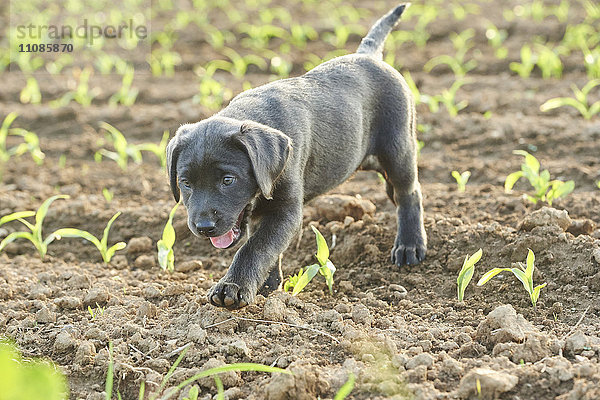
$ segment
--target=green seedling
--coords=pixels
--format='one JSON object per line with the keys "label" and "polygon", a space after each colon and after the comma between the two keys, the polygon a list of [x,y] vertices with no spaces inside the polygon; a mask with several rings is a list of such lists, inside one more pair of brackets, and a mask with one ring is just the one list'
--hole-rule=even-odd
{"label": "green seedling", "polygon": [[58,161],[58,166],[60,169],[64,169],[66,165],[67,158],[65,154],[61,154]]}
{"label": "green seedling", "polygon": [[535,308],[540,294],[540,290],[548,284],[544,283],[535,287],[533,285],[533,279],[535,255],[531,249],[528,249],[528,253],[525,268],[520,262],[519,264],[520,268],[494,268],[483,275],[477,284],[479,286],[483,285],[495,276],[502,272],[512,272],[521,282],[528,293],[529,293],[532,304]]}
{"label": "green seedling", "polygon": [[457,78],[462,78],[471,70],[477,66],[477,62],[473,59],[466,61],[465,58],[468,51],[473,47],[472,40],[475,34],[473,29],[468,29],[458,34],[453,32],[449,35],[452,41],[456,52],[454,56],[442,55],[435,57],[430,60],[424,65],[424,71],[429,72],[438,65],[447,65],[453,72]]}
{"label": "green seedling", "polygon": [[541,71],[543,79],[555,78],[559,78],[562,76],[563,66],[560,58],[556,51],[544,45],[540,44],[536,44],[537,59],[536,64]]}
{"label": "green seedling", "polygon": [[162,167],[166,167],[166,149],[169,139],[169,131],[165,130],[159,144],[151,143],[143,143],[135,146],[140,151],[146,151],[151,153],[155,155],[159,160]]}
{"label": "green seedling", "polygon": [[431,112],[434,113],[438,112],[441,104],[443,104],[450,116],[454,117],[457,116],[460,111],[467,107],[469,101],[463,100],[457,103],[456,100],[456,92],[468,81],[464,80],[456,80],[449,89],[444,89],[441,94],[431,96],[422,94],[420,98],[422,102],[428,105]]}
{"label": "green seedling", "polygon": [[[55,195],[44,201],[37,211],[23,211],[10,214],[0,218],[0,226],[8,222],[17,220],[24,224],[30,231],[23,231],[13,232],[6,236],[0,243],[0,252],[10,243],[20,238],[29,240],[34,245],[43,260],[47,252],[47,246],[56,238],[53,233],[43,240],[42,231],[42,225],[51,204],[58,199],[66,199],[70,197],[66,195]],[[23,218],[35,217],[35,223],[31,223]]]}
{"label": "green seedling", "polygon": [[74,228],[60,228],[52,234],[59,240],[64,237],[71,238],[82,238],[94,244],[100,252],[103,259],[104,263],[108,264],[112,258],[116,251],[123,250],[126,246],[126,242],[119,242],[108,248],[108,238],[111,226],[114,222],[121,214],[121,212],[117,212],[109,221],[104,230],[102,238],[100,240],[87,231]]}
{"label": "green seedling", "polygon": [[79,69],[73,71],[74,76],[78,79],[78,83],[75,89],[66,93],[59,99],[51,102],[51,106],[58,107],[63,107],[70,103],[73,100],[85,107],[91,106],[92,101],[99,93],[99,89],[95,88],[90,91],[89,88],[89,80],[93,72],[93,67],[87,67],[81,70]]}
{"label": "green seedling", "polygon": [[114,196],[114,192],[106,188],[103,188],[102,191],[103,197],[104,197],[106,202],[109,204],[112,202]]}
{"label": "green seedling", "polygon": [[505,191],[510,192],[517,181],[523,177],[527,179],[535,191],[534,196],[527,195],[528,200],[535,204],[539,201],[545,201],[551,206],[553,201],[559,198],[565,197],[573,191],[575,186],[573,180],[565,182],[558,180],[550,180],[550,174],[548,170],[545,170],[540,173],[540,163],[534,156],[523,150],[514,150],[513,154],[521,155],[525,157],[524,163],[521,166],[521,170],[508,175],[505,181]]}
{"label": "green seedling", "polygon": [[316,276],[317,272],[325,277],[326,282],[330,292],[330,294],[333,294],[333,276],[336,270],[335,266],[329,259],[329,250],[326,241],[320,232],[313,226],[311,227],[316,236],[317,246],[317,252],[315,256],[318,262],[307,267],[296,275],[288,280],[288,289],[292,288],[292,295],[295,296],[301,292],[312,279]]}
{"label": "green seedling", "polygon": [[536,64],[537,58],[533,53],[529,45],[523,45],[520,51],[521,63],[515,62],[510,62],[509,68],[523,78],[528,78]]}
{"label": "green seedling", "polygon": [[[36,164],[41,165],[45,156],[43,152],[40,150],[38,137],[35,133],[19,128],[9,128],[18,115],[17,113],[11,111],[5,118],[0,128],[0,163],[5,163],[13,156],[17,157],[25,153],[29,152]],[[6,144],[8,136],[17,136],[22,138],[24,142],[8,149]]]}
{"label": "green seedling", "polygon": [[29,400],[34,399],[57,400],[66,400],[69,396],[69,387],[65,377],[56,366],[49,361],[41,360],[28,360],[24,359],[15,345],[5,339],[0,339],[0,385],[1,391],[0,398],[4,400]]}
{"label": "green seedling", "polygon": [[105,308],[100,306],[97,302],[96,304],[96,308],[97,307],[95,311],[89,306],[88,307],[88,311],[91,316],[92,321],[95,321],[96,317],[101,316],[102,316],[105,310]]}
{"label": "green seedling", "polygon": [[337,392],[334,397],[334,400],[344,400],[352,391],[354,387],[355,383],[355,375],[352,373],[350,373],[347,380],[340,388]]}
{"label": "green seedling", "polygon": [[22,90],[20,93],[20,99],[21,103],[26,104],[41,104],[42,97],[37,80],[33,77],[28,77],[26,82],[26,86]]}
{"label": "green seedling", "polygon": [[489,44],[494,48],[495,52],[495,56],[499,59],[505,59],[508,54],[508,50],[503,44],[508,36],[508,32],[503,29],[499,29],[492,23],[488,21],[487,28],[485,34]]}
{"label": "green seedling", "polygon": [[458,276],[457,281],[458,301],[463,301],[464,296],[464,292],[466,288],[470,282],[474,273],[475,265],[482,257],[482,249],[480,248],[477,252],[470,256],[466,256],[461,269]]}
{"label": "green seedling", "polygon": [[598,180],[597,182],[596,180],[596,185],[599,190],[600,188],[600,180]]}
{"label": "green seedling", "polygon": [[157,242],[158,256],[158,260],[159,264],[162,269],[170,272],[174,271],[174,255],[173,246],[175,242],[176,234],[172,223],[176,211],[180,203],[177,203],[170,212],[168,219],[163,230],[162,238]]}
{"label": "green seedling", "polygon": [[122,81],[122,85],[119,91],[112,95],[109,99],[109,103],[111,106],[115,106],[119,104],[129,107],[134,104],[138,94],[139,90],[132,87],[134,76],[134,66],[128,65],[125,70],[123,74]]}
{"label": "green seedling", "polygon": [[574,108],[586,119],[590,119],[597,114],[600,113],[600,100],[590,105],[588,99],[589,92],[600,84],[600,79],[594,79],[590,81],[581,89],[574,85],[571,86],[573,92],[575,97],[574,98],[568,97],[562,97],[550,99],[540,106],[540,110],[544,112],[564,106],[569,106]]}
{"label": "green seedling", "polygon": [[455,179],[457,183],[459,192],[465,192],[466,188],[466,185],[471,175],[471,171],[465,171],[462,173],[457,172],[459,171],[454,170],[453,172],[452,170],[452,175]]}

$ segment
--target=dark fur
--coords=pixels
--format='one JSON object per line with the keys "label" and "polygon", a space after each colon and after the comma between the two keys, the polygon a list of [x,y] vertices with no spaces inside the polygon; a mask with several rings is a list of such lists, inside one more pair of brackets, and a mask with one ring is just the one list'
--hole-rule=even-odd
{"label": "dark fur", "polygon": [[[301,77],[281,80],[241,93],[222,111],[203,121],[182,126],[167,147],[169,177],[175,199],[179,202],[181,183],[189,185],[181,188],[181,195],[188,212],[188,225],[194,234],[206,223],[215,228],[208,236],[220,236],[232,228],[243,211],[242,231],[251,216],[253,232],[237,252],[227,273],[209,292],[211,304],[235,309],[251,303],[260,287],[277,288],[281,279],[277,260],[301,227],[303,203],[339,185],[360,168],[380,171],[386,178],[388,195],[397,207],[398,231],[391,258],[396,265],[415,264],[425,259],[426,236],[423,224],[420,186],[417,180],[415,118],[414,103],[405,81],[397,71],[380,60],[383,43],[404,9],[402,4],[379,20],[362,42],[356,54],[336,58],[317,67]],[[235,175],[236,181],[228,187],[221,184],[223,175]]]}

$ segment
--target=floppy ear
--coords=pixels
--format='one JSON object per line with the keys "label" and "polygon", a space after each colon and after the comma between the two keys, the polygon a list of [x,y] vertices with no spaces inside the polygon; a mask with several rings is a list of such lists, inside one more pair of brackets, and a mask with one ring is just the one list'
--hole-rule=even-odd
{"label": "floppy ear", "polygon": [[291,139],[286,135],[280,131],[258,123],[250,121],[246,121],[241,124],[240,132],[234,136],[234,140],[241,144],[247,153],[251,162],[257,183],[264,197],[268,199],[272,199],[272,192],[277,179],[281,176],[292,151],[292,146]]}
{"label": "floppy ear", "polygon": [[181,150],[180,139],[179,134],[176,134],[169,142],[166,148],[166,157],[167,171],[170,183],[171,188],[175,201],[179,203],[180,197],[180,191],[178,186],[177,177],[177,169],[176,171],[178,157]]}

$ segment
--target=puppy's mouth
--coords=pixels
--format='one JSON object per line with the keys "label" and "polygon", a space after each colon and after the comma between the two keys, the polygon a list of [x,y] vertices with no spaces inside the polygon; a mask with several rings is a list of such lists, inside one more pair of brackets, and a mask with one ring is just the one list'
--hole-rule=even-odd
{"label": "puppy's mouth", "polygon": [[223,235],[209,238],[214,247],[224,249],[231,247],[238,242],[241,236],[243,226],[244,218],[244,210],[242,210],[238,217],[236,222],[233,227],[227,232]]}

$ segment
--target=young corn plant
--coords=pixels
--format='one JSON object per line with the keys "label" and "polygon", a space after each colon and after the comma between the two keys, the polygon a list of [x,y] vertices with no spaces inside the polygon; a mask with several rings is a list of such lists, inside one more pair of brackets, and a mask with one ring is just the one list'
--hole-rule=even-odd
{"label": "young corn plant", "polygon": [[544,170],[540,173],[540,163],[534,156],[523,150],[516,150],[512,153],[526,157],[524,162],[521,166],[521,170],[508,175],[505,181],[505,191],[510,192],[517,181],[522,178],[526,178],[534,189],[534,195],[527,195],[527,199],[535,204],[539,201],[545,201],[551,206],[553,201],[559,198],[565,197],[573,191],[575,186],[573,180],[565,182],[558,180],[550,180],[550,174],[548,170]]}
{"label": "young corn plant", "polygon": [[[40,150],[38,137],[35,133],[19,128],[9,128],[18,115],[17,113],[11,111],[5,118],[0,128],[0,163],[5,163],[13,156],[17,157],[25,153],[29,152],[36,164],[41,165],[45,156],[43,152]],[[13,147],[8,148],[6,143],[9,136],[18,136],[22,138],[24,142]]]}
{"label": "young corn plant", "polygon": [[488,42],[494,49],[496,58],[501,59],[505,59],[508,54],[508,50],[503,44],[508,36],[508,32],[503,29],[498,29],[493,23],[489,22],[486,30],[485,35],[488,40]]}
{"label": "young corn plant", "polygon": [[159,264],[162,269],[170,272],[174,271],[174,255],[173,246],[175,242],[175,231],[172,223],[176,211],[180,203],[177,203],[170,212],[168,219],[163,230],[162,238],[157,242],[158,256],[158,260]]}
{"label": "young corn plant", "polygon": [[42,99],[42,95],[36,78],[32,77],[27,77],[26,85],[20,93],[20,99],[21,103],[26,104],[40,104]]}
{"label": "young corn plant", "polygon": [[119,242],[108,248],[108,238],[111,226],[114,222],[121,214],[121,212],[117,212],[109,221],[104,230],[102,238],[100,240],[87,231],[74,228],[63,228],[59,229],[52,234],[58,240],[64,237],[73,238],[81,238],[90,242],[96,246],[100,253],[105,264],[109,263],[116,251],[123,250],[126,246],[126,242]]}
{"label": "young corn plant", "polygon": [[140,151],[137,146],[129,144],[123,134],[115,127],[105,122],[101,122],[99,126],[110,134],[106,136],[106,140],[111,143],[115,151],[110,151],[103,148],[96,152],[95,157],[96,161],[100,162],[103,156],[111,159],[116,162],[123,171],[127,170],[129,157],[137,164],[142,163],[142,156]]}
{"label": "young corn plant", "polygon": [[132,87],[134,76],[134,66],[128,65],[123,74],[122,81],[122,85],[118,92],[112,95],[109,99],[109,105],[114,106],[121,104],[128,107],[134,104],[138,94],[139,90]]}
{"label": "young corn plant", "polygon": [[520,51],[521,63],[516,62],[512,62],[509,64],[509,68],[523,78],[528,78],[536,64],[537,58],[532,51],[530,46],[526,44],[522,46]]}
{"label": "young corn plant", "polygon": [[537,58],[536,64],[541,71],[543,79],[556,78],[561,78],[562,74],[563,68],[562,62],[559,56],[554,49],[550,48],[547,46],[540,44],[536,44]]}
{"label": "young corn plant", "polygon": [[435,57],[430,60],[424,65],[424,71],[429,72],[438,65],[447,65],[453,72],[457,78],[462,78],[471,70],[477,66],[476,60],[472,59],[466,61],[465,58],[468,51],[473,47],[472,40],[474,36],[474,29],[468,29],[458,34],[453,32],[449,35],[452,41],[456,52],[454,56],[442,55]]}
{"label": "young corn plant", "polygon": [[566,97],[553,98],[548,100],[540,106],[540,110],[544,112],[564,106],[569,106],[574,108],[586,119],[590,119],[597,114],[600,113],[600,100],[592,104],[589,104],[588,97],[590,91],[600,85],[600,79],[594,79],[590,81],[581,89],[574,85],[571,86],[573,92],[575,97],[574,98]]}
{"label": "young corn plant", "polygon": [[68,92],[58,99],[51,102],[50,105],[56,107],[63,107],[70,103],[73,100],[84,107],[87,107],[91,105],[92,101],[99,93],[99,89],[95,88],[90,91],[89,86],[89,80],[93,72],[93,68],[88,66],[82,69],[83,70],[78,69],[72,72],[78,80],[77,86],[73,90]]}
{"label": "young corn plant", "polygon": [[482,255],[482,249],[480,248],[477,252],[470,256],[466,256],[461,269],[458,276],[457,281],[458,301],[463,301],[465,289],[469,284],[473,276],[476,263],[481,259]]}
{"label": "young corn plant", "polygon": [[[42,233],[42,225],[51,204],[58,199],[66,199],[70,197],[66,195],[55,195],[44,201],[37,211],[23,211],[10,214],[0,218],[0,226],[11,221],[17,220],[25,225],[30,231],[21,231],[13,232],[6,236],[0,243],[0,252],[10,243],[20,238],[29,240],[34,245],[42,259],[46,256],[48,245],[57,237],[52,233],[44,239]],[[23,218],[35,217],[35,222],[31,223]]]}
{"label": "young corn plant", "polygon": [[458,191],[461,192],[465,192],[466,188],[466,185],[471,175],[471,171],[465,171],[461,173],[457,172],[459,171],[454,170],[453,172],[452,170],[452,175],[456,181],[458,186]]}
{"label": "young corn plant", "polygon": [[535,309],[540,293],[541,289],[545,287],[547,283],[542,284],[534,287],[533,282],[533,278],[535,257],[534,252],[529,248],[525,267],[519,262],[519,268],[494,268],[483,275],[477,284],[478,286],[482,286],[495,276],[502,272],[512,272],[521,282],[528,293],[533,306]]}
{"label": "young corn plant", "polygon": [[136,146],[139,151],[146,151],[151,153],[155,155],[159,160],[161,166],[164,167],[166,166],[166,149],[169,139],[169,131],[165,130],[159,144],[151,143],[143,143]]}
{"label": "young corn plant", "polygon": [[336,270],[335,266],[329,259],[329,250],[326,241],[320,232],[313,225],[311,227],[316,236],[317,246],[317,252],[315,256],[317,259],[317,263],[311,265],[302,270],[295,276],[290,278],[287,283],[287,290],[292,289],[292,295],[295,296],[301,292],[316,275],[318,273],[324,276],[330,293],[333,294],[333,276]]}
{"label": "young corn plant", "polygon": [[468,81],[464,80],[456,80],[449,89],[444,89],[441,94],[431,96],[427,95],[421,95],[420,98],[422,102],[427,104],[432,113],[437,113],[440,108],[440,104],[444,105],[449,115],[453,117],[457,116],[460,111],[467,107],[469,101],[463,100],[457,103],[456,100],[456,92]]}

